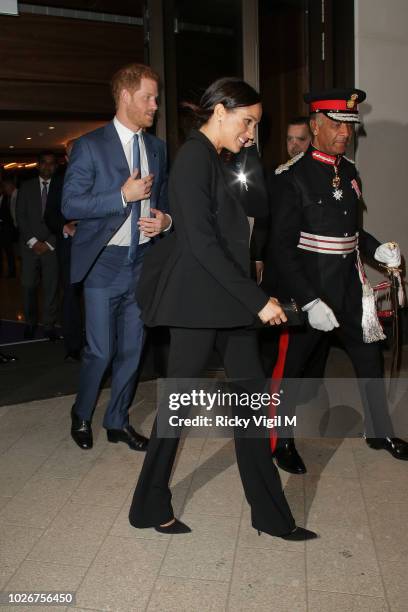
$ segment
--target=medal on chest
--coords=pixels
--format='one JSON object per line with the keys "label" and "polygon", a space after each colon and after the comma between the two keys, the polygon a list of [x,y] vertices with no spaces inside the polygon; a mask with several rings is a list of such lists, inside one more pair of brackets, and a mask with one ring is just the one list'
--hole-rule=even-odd
{"label": "medal on chest", "polygon": [[333,166],[334,174],[332,181],[332,185],[334,189],[332,193],[333,196],[336,201],[342,200],[343,196],[343,191],[340,187],[341,179],[339,175],[338,169],[338,165],[340,162],[340,157],[329,155],[317,150],[313,150],[312,155],[313,159],[322,163]]}
{"label": "medal on chest", "polygon": [[334,168],[335,176],[333,177],[332,184],[334,190],[332,194],[335,200],[340,201],[343,197],[343,191],[340,187],[341,180],[339,175],[338,173],[337,164],[332,167]]}

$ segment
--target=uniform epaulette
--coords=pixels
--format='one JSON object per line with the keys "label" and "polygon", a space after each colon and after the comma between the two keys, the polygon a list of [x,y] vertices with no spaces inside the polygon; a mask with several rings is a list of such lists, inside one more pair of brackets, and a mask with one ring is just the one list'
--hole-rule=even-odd
{"label": "uniform epaulette", "polygon": [[304,155],[304,152],[301,152],[294,157],[290,159],[285,163],[276,168],[275,173],[276,175],[280,174],[285,171],[289,170],[291,166],[301,159]]}
{"label": "uniform epaulette", "polygon": [[343,156],[344,159],[351,163],[355,165],[355,161],[354,160],[349,158],[345,156]]}

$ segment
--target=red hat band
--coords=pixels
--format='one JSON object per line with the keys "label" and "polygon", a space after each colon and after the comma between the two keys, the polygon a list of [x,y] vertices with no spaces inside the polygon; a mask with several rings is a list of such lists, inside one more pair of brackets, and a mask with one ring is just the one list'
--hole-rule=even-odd
{"label": "red hat band", "polygon": [[353,101],[353,105],[351,105],[350,100],[339,99],[341,100],[326,100],[314,101],[310,103],[310,112],[315,112],[328,110],[337,111],[356,112],[357,108],[357,101]]}

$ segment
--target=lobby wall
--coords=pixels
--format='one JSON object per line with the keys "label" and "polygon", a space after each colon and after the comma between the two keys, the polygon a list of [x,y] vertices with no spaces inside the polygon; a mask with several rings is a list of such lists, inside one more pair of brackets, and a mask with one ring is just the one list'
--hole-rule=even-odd
{"label": "lobby wall", "polygon": [[356,86],[367,91],[367,101],[362,105],[363,127],[359,135],[356,160],[363,184],[364,199],[367,207],[364,213],[364,227],[382,241],[393,240],[399,242],[403,253],[408,261],[408,154],[407,150],[408,134],[408,80],[407,76],[408,54],[408,1],[402,0],[355,0],[355,56]]}

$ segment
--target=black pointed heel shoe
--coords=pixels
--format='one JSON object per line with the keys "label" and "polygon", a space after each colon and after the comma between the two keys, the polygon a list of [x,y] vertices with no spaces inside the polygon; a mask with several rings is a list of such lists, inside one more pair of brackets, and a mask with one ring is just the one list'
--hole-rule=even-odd
{"label": "black pointed heel shoe", "polygon": [[314,539],[320,537],[317,533],[302,527],[297,526],[293,531],[287,534],[280,536],[283,539],[290,541],[304,541]]}
{"label": "black pointed heel shoe", "polygon": [[160,533],[171,534],[177,534],[190,533],[192,530],[185,524],[177,519],[175,519],[174,522],[169,525],[165,526],[160,525],[153,528]]}
{"label": "black pointed heel shoe", "polygon": [[[288,541],[305,541],[318,538],[320,537],[318,534],[310,530],[297,526],[294,530],[285,535],[277,536]],[[258,535],[261,535],[262,531],[258,530],[257,529]]]}

